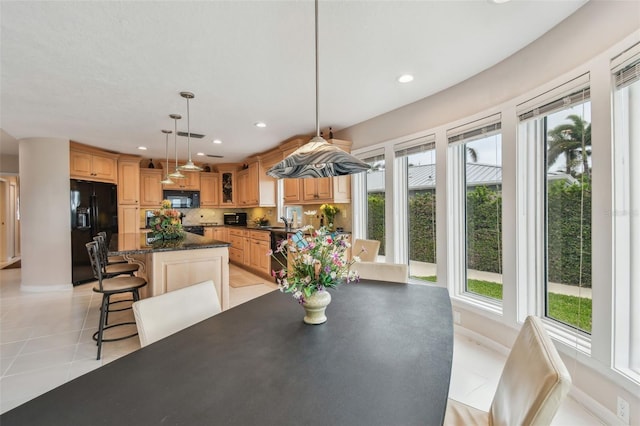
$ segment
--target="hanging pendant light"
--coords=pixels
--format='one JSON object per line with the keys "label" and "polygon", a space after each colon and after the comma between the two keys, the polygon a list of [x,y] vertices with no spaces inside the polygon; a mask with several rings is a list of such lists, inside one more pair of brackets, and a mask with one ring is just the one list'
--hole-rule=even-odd
{"label": "hanging pendant light", "polygon": [[319,78],[318,39],[318,0],[315,0],[315,63],[316,135],[309,142],[298,149],[267,171],[267,175],[277,178],[311,178],[328,177],[353,174],[368,170],[370,165],[349,154],[336,146],[329,143],[320,136],[319,113]]}
{"label": "hanging pendant light", "polygon": [[188,92],[180,92],[180,96],[181,96],[187,100],[187,127],[188,149],[188,159],[187,163],[179,168],[182,171],[190,171],[188,172],[195,171],[202,171],[202,168],[195,165],[192,160],[191,156],[190,143],[190,124],[189,103],[189,99],[194,99],[194,95],[192,92]]}
{"label": "hanging pendant light", "polygon": [[166,155],[165,172],[165,178],[159,183],[166,184],[173,184],[174,182],[170,179],[169,172],[169,167],[168,146],[168,136],[173,132],[170,130],[164,130],[163,128],[162,133],[166,134],[165,135],[165,151]]}
{"label": "hanging pendant light", "polygon": [[170,178],[179,179],[184,179],[185,177],[180,171],[178,164],[177,145],[177,120],[182,118],[180,114],[170,114],[170,118],[174,119],[174,139],[175,161],[175,171],[169,175]]}

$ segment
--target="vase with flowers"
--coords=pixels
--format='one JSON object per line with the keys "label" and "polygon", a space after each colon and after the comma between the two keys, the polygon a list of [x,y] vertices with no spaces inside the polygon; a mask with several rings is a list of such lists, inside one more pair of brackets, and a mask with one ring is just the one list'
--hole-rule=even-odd
{"label": "vase with flowers", "polygon": [[333,205],[329,204],[322,204],[320,209],[324,216],[326,220],[326,225],[329,230],[333,230],[335,223],[335,218],[336,214],[340,212],[339,208]]}
{"label": "vase with flowers", "polygon": [[305,309],[304,322],[308,324],[321,324],[327,321],[325,310],[331,300],[331,294],[326,289],[336,287],[343,282],[347,283],[359,280],[358,272],[350,270],[350,266],[358,260],[356,255],[349,261],[346,256],[346,252],[350,245],[347,234],[333,234],[325,227],[316,230],[311,226],[305,226],[287,239],[279,242],[275,253],[283,253],[288,260],[288,265],[281,263],[280,259],[270,249],[269,253],[280,263],[282,269],[278,271],[272,271],[272,275],[276,278],[280,291],[291,294]]}
{"label": "vase with flowers", "polygon": [[180,218],[180,212],[171,208],[171,201],[167,200],[163,200],[160,209],[153,211],[153,216],[149,222],[151,228],[151,232],[156,239],[165,239],[163,240],[182,238],[184,235]]}

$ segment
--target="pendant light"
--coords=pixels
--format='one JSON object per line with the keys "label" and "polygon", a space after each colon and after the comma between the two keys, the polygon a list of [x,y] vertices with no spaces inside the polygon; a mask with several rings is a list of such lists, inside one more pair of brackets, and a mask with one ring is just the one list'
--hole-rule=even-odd
{"label": "pendant light", "polygon": [[170,130],[164,130],[164,128],[161,132],[165,134],[165,151],[166,155],[165,172],[165,178],[159,183],[169,185],[175,183],[170,179],[169,172],[169,167],[168,146],[168,136],[173,132]]}
{"label": "pendant light", "polygon": [[328,177],[353,174],[368,170],[370,165],[349,154],[336,146],[329,143],[320,136],[319,111],[319,78],[318,39],[318,0],[315,0],[315,81],[316,135],[306,144],[299,148],[279,163],[267,171],[267,175],[277,178],[311,178]]}
{"label": "pendant light", "polygon": [[187,163],[179,168],[182,171],[186,171],[190,172],[192,171],[196,171],[200,172],[202,169],[194,164],[192,160],[190,146],[190,121],[189,104],[189,100],[194,98],[194,94],[192,92],[188,92],[180,92],[180,96],[181,96],[187,100],[187,127],[188,149],[188,159]]}
{"label": "pendant light", "polygon": [[182,118],[180,114],[170,114],[170,118],[174,119],[174,139],[175,161],[175,171],[169,175],[170,178],[179,179],[184,179],[185,177],[180,171],[178,164],[177,145],[177,120]]}

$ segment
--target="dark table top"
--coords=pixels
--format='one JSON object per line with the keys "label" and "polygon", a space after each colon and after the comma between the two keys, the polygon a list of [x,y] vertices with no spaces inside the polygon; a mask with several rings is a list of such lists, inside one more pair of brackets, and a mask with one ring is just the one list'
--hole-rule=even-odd
{"label": "dark table top", "polygon": [[77,378],[0,416],[0,425],[214,425],[434,425],[442,423],[447,402],[453,347],[453,327],[450,300],[446,289],[423,285],[392,284],[372,281],[363,281],[342,286],[332,291],[332,301],[327,310],[328,322],[313,326],[302,323],[303,309],[288,295],[276,291],[231,309]]}
{"label": "dark table top", "polygon": [[109,245],[109,255],[140,254],[168,251],[189,250],[211,248],[227,247],[231,244],[229,243],[188,232],[184,232],[184,237],[179,239],[161,240],[156,240],[146,232],[142,231],[137,233],[121,233],[112,235]]}

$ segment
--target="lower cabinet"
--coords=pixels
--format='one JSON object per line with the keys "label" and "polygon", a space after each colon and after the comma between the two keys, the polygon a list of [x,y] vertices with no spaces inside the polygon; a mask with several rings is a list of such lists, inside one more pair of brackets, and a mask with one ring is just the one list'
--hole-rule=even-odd
{"label": "lower cabinet", "polygon": [[229,258],[233,263],[243,267],[256,274],[265,277],[270,277],[270,267],[271,263],[268,253],[270,246],[270,231],[259,231],[243,229],[228,229],[229,237],[229,241],[232,245],[229,249]]}

